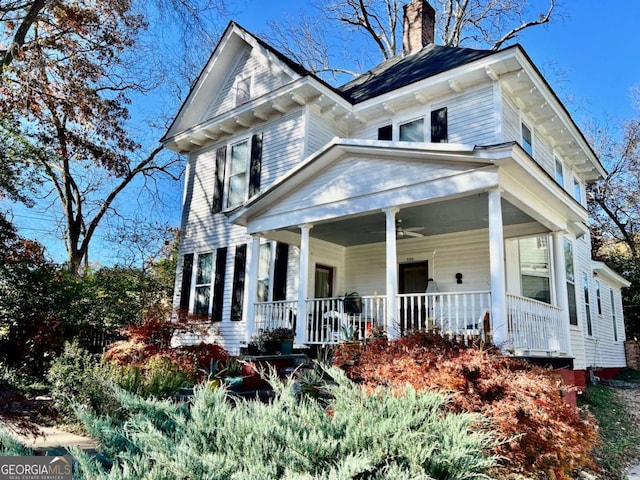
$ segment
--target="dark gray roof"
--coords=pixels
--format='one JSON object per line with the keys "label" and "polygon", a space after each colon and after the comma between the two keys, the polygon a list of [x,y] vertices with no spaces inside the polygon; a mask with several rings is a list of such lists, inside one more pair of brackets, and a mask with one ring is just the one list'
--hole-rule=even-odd
{"label": "dark gray roof", "polygon": [[344,98],[355,104],[383,94],[421,80],[455,68],[490,55],[496,52],[489,50],[478,50],[466,48],[441,46],[430,44],[414,54],[404,56],[400,55],[385,61],[364,74],[349,82],[338,89]]}

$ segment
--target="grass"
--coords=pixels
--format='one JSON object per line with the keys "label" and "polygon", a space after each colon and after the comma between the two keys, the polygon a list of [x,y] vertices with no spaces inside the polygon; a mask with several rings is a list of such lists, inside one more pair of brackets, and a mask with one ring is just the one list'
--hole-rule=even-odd
{"label": "grass", "polygon": [[626,368],[614,379],[633,383],[640,383],[640,370],[636,370],[628,368]]}
{"label": "grass", "polygon": [[[617,397],[614,389],[601,385],[590,385],[585,391],[581,399],[581,404],[586,405],[597,419],[602,443],[596,448],[595,457],[604,470],[605,478],[612,480],[624,480],[624,469],[628,466],[628,460],[638,454],[637,447],[640,442],[640,434],[631,420],[624,406]],[[635,378],[640,382],[640,372],[634,372]],[[631,381],[626,377],[624,381]]]}

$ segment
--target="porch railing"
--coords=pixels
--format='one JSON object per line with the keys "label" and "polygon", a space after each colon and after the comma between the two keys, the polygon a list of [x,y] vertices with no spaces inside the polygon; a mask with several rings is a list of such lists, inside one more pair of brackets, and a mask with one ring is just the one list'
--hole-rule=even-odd
{"label": "porch railing", "polygon": [[265,330],[272,330],[276,328],[295,328],[295,324],[297,315],[297,301],[275,301],[273,302],[257,302],[255,305],[255,316],[254,331],[258,333]]}
{"label": "porch railing", "polygon": [[[397,321],[400,333],[405,333],[412,330],[433,329],[446,336],[465,340],[484,338],[494,330],[493,320],[490,316],[491,296],[490,291],[473,291],[469,292],[448,292],[407,294],[399,295]],[[307,319],[304,344],[336,344],[351,334],[360,339],[367,338],[376,327],[385,327],[387,323],[386,314],[387,296],[361,296],[361,305],[355,313],[352,308],[345,308],[344,297],[313,299],[306,300]],[[568,352],[569,340],[562,325],[562,309],[536,300],[507,294],[508,337],[507,348],[521,354],[534,354],[561,355]],[[277,301],[273,302],[259,302],[255,304],[255,332],[282,327],[295,328],[297,315],[297,301]]]}
{"label": "porch railing", "polygon": [[342,340],[347,340],[351,337],[358,339],[363,339],[370,335],[376,326],[385,326],[386,297],[376,296],[360,296],[361,303],[355,311],[347,305],[345,309],[345,302],[343,297],[336,297],[307,300],[306,305],[309,318],[307,333],[307,344],[334,344]]}
{"label": "porch railing", "polygon": [[507,299],[509,337],[508,342],[509,348],[518,353],[542,353],[562,355],[568,352],[569,339],[562,325],[562,310],[558,307],[536,300],[508,294]]}
{"label": "porch railing", "polygon": [[399,296],[400,315],[399,320],[401,333],[412,330],[437,329],[444,335],[450,336],[471,337],[480,336],[487,329],[490,318],[488,314],[491,307],[491,297],[489,291],[472,291],[470,292],[450,292],[403,294]]}

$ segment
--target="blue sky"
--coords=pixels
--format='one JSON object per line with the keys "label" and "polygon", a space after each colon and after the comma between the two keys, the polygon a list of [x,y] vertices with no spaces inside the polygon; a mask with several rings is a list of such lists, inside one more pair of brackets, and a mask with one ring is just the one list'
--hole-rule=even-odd
{"label": "blue sky", "polygon": [[[605,2],[593,0],[564,0],[566,16],[546,26],[533,28],[524,32],[519,41],[563,100],[568,100],[567,106],[580,126],[591,117],[601,118],[608,115],[618,119],[628,118],[634,114],[629,99],[629,91],[635,85],[640,85],[640,0],[618,0]],[[294,17],[299,10],[308,7],[307,1],[267,0],[237,0],[230,6],[234,13],[231,18],[255,34],[259,34],[267,29],[267,21],[280,19],[286,16]],[[46,214],[21,208],[17,212],[16,220],[25,236],[39,239],[47,245],[49,254],[57,261],[65,260],[64,246],[49,233]],[[164,196],[169,206],[166,219],[178,227],[182,184],[166,182],[162,186]],[[105,242],[106,233],[101,231],[91,252],[91,260],[108,265],[115,261],[113,246]],[[135,200],[136,192],[127,192]],[[542,5],[546,0],[536,0]],[[219,28],[224,29],[224,19]]]}

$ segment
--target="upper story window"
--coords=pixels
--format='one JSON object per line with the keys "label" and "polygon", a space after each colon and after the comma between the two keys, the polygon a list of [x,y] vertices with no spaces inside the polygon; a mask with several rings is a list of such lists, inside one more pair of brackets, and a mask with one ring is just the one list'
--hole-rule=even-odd
{"label": "upper story window", "polygon": [[224,208],[233,208],[241,204],[248,198],[253,196],[260,190],[262,146],[262,134],[260,133],[228,145],[219,147],[216,151],[216,167],[213,198],[212,203],[212,213],[218,213]]}
{"label": "upper story window", "polygon": [[557,183],[562,187],[564,187],[564,176],[563,165],[561,161],[557,158],[555,158],[555,178]]}
{"label": "upper story window", "polygon": [[[389,141],[394,139],[394,128],[397,124],[397,137],[398,141],[417,142],[429,141],[433,143],[444,143],[448,142],[448,119],[447,106],[431,111],[429,118],[422,117],[404,123],[384,125],[378,129],[378,140],[384,140]],[[430,138],[426,140],[426,134],[430,128]],[[430,125],[426,123],[428,118]]]}
{"label": "upper story window", "polygon": [[530,128],[523,122],[521,123],[522,141],[522,146],[525,151],[531,156],[533,156],[533,141],[532,132]]}
{"label": "upper story window", "polygon": [[392,125],[386,125],[384,126],[379,128],[378,131],[378,140],[382,140],[391,141],[393,138],[393,130]]}
{"label": "upper story window", "polygon": [[573,182],[573,195],[575,199],[576,200],[580,203],[582,203],[582,198],[581,185],[578,179],[574,177]]}
{"label": "upper story window", "polygon": [[431,111],[431,142],[436,143],[448,143],[448,126],[447,109],[448,108],[444,107],[439,109]]}
{"label": "upper story window", "polygon": [[599,280],[595,280],[596,294],[596,299],[597,311],[598,315],[602,315],[602,308],[601,289],[601,285]]}
{"label": "upper story window", "polygon": [[233,207],[242,203],[246,199],[248,159],[248,140],[243,141],[231,146],[231,152],[229,166],[228,193],[226,207]]}
{"label": "upper story window", "polygon": [[420,118],[403,124],[400,124],[399,129],[399,141],[420,142],[424,142],[424,118]]}
{"label": "upper story window", "polygon": [[249,77],[238,79],[236,83],[236,95],[235,102],[236,106],[240,105],[249,101],[251,97],[251,78]]}

